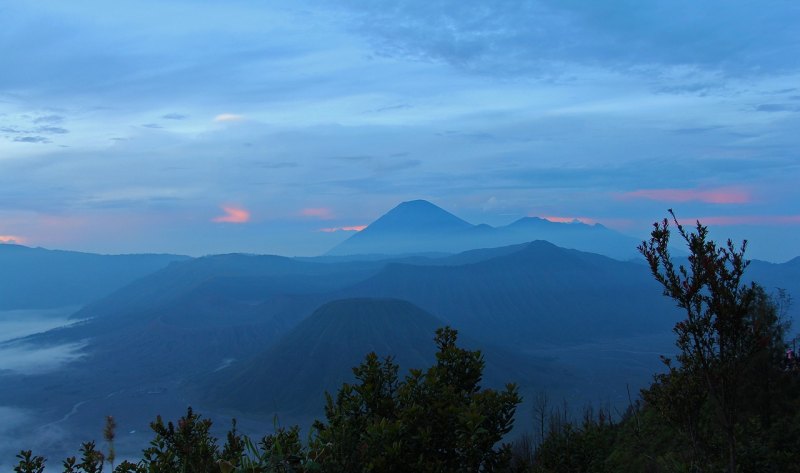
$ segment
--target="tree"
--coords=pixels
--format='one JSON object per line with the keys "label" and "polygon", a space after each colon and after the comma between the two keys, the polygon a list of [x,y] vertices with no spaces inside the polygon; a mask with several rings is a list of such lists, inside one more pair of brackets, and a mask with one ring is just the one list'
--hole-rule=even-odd
{"label": "tree", "polygon": [[314,449],[320,451],[319,458],[324,470],[332,472],[373,471],[389,472],[496,471],[506,467],[510,459],[510,446],[495,447],[512,428],[515,409],[521,400],[514,385],[508,384],[503,392],[480,387],[484,363],[481,353],[456,347],[457,332],[449,328],[437,330],[435,341],[438,348],[436,364],[425,371],[412,369],[403,381],[397,380],[398,366],[389,358],[381,360],[372,352],[362,365],[353,369],[357,382],[353,385],[345,384],[334,398],[327,394],[326,422],[317,422]]}
{"label": "tree", "polygon": [[31,450],[23,450],[16,456],[19,460],[18,464],[14,468],[14,473],[43,473],[45,466],[45,458],[40,456],[34,456]]}
{"label": "tree", "polygon": [[[189,408],[186,415],[176,422],[165,423],[160,416],[150,425],[155,435],[137,463],[123,461],[113,469],[114,473],[211,472],[277,473],[321,471],[328,472],[489,472],[505,470],[511,459],[510,445],[499,444],[512,427],[516,407],[521,401],[515,385],[510,384],[502,391],[480,388],[484,364],[481,352],[461,349],[456,345],[457,332],[449,328],[437,329],[435,341],[438,347],[435,364],[426,370],[411,370],[404,380],[398,380],[398,366],[389,358],[380,361],[374,353],[369,354],[363,364],[353,369],[358,382],[353,385],[344,384],[335,398],[326,393],[326,422],[315,422],[315,435],[306,447],[301,441],[298,427],[282,429],[264,437],[256,444],[237,431],[235,421],[221,450],[210,432],[212,423]],[[100,473],[106,457],[96,449],[93,441],[83,444],[80,462],[73,456],[64,461],[64,471],[79,473]],[[13,471],[21,473],[43,473],[45,459],[23,450]],[[114,421],[108,417],[104,437],[110,444],[113,440]]]}
{"label": "tree", "polygon": [[[695,459],[706,465],[717,458],[718,442],[724,444],[725,456],[724,463],[730,473],[738,469],[740,434],[744,428],[742,421],[748,408],[746,401],[753,385],[753,368],[758,359],[773,359],[782,344],[782,329],[775,305],[757,283],[743,284],[743,274],[749,263],[745,258],[746,240],[737,248],[730,239],[723,247],[708,238],[708,228],[697,222],[694,232],[686,231],[670,209],[671,219],[689,250],[688,264],[676,266],[671,257],[669,248],[671,233],[669,218],[655,223],[650,240],[642,243],[638,248],[648,262],[653,276],[664,287],[664,294],[674,299],[686,316],[674,326],[679,351],[674,365],[670,359],[664,359],[669,371],[665,374],[657,376],[654,385],[644,393],[646,401],[655,406],[667,419],[680,426],[690,442]],[[762,367],[767,370],[776,365],[769,361]],[[715,432],[723,433],[720,441]]]}

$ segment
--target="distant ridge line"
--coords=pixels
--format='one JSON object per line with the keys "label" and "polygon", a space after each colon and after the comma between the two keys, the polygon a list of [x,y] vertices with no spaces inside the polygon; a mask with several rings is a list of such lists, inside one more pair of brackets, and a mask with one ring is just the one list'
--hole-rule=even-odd
{"label": "distant ridge line", "polygon": [[495,227],[485,224],[474,225],[426,200],[414,200],[400,203],[360,231],[327,252],[324,256],[347,256],[377,254],[394,255],[434,253],[440,252],[453,254],[475,249],[501,247],[538,240],[547,241],[561,247],[596,253],[626,261],[637,256],[636,248],[640,241],[612,230],[600,224],[587,224],[578,220],[566,223],[555,222],[539,217],[523,217],[505,226]]}

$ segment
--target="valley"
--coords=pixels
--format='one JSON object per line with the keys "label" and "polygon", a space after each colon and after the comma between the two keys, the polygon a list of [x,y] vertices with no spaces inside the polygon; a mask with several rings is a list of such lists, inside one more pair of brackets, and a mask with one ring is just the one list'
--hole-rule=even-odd
{"label": "valley", "polygon": [[[0,313],[3,335],[0,346],[5,365],[0,366],[0,411],[8,420],[0,432],[6,460],[26,445],[56,459],[73,453],[82,439],[99,439],[104,417],[113,414],[119,427],[117,452],[134,457],[150,439],[149,423],[158,415],[175,420],[190,406],[215,421],[218,436],[235,416],[241,431],[255,435],[271,432],[277,425],[301,425],[304,433],[323,412],[325,394],[354,379],[351,369],[370,351],[395,358],[403,377],[407,369],[428,366],[434,361],[434,330],[447,325],[457,329],[464,347],[482,350],[486,364],[484,386],[499,388],[510,382],[517,383],[524,400],[518,411],[514,437],[532,429],[533,400],[542,395],[577,416],[586,405],[601,406],[620,415],[663,366],[659,357],[675,354],[673,326],[681,315],[670,300],[664,298],[645,264],[562,247],[536,238],[498,247],[478,247],[451,254],[423,253],[292,258],[264,255],[230,254],[164,261],[161,266],[98,297],[87,297],[80,308],[21,310]],[[428,236],[439,227],[446,237],[454,218],[425,206],[421,218],[402,205],[400,215],[389,213],[388,219],[405,228],[424,228]],[[753,262],[753,278],[793,292],[798,288],[798,259],[782,264]]]}

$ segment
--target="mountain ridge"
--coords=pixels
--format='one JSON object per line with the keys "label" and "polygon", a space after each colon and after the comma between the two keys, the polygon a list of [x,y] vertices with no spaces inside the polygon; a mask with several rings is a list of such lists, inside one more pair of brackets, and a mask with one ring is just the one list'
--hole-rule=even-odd
{"label": "mountain ridge", "polygon": [[639,240],[614,231],[600,224],[588,224],[578,221],[560,223],[537,217],[523,217],[505,226],[493,227],[486,224],[474,225],[425,200],[416,200],[400,203],[362,230],[328,251],[325,256],[347,256],[383,254],[387,255],[420,254],[441,252],[453,254],[475,249],[500,247],[538,240],[546,240],[559,246],[597,253],[623,260],[634,257]]}
{"label": "mountain ridge", "polygon": [[[433,341],[436,329],[447,325],[434,315],[405,300],[392,298],[355,297],[334,300],[321,305],[308,317],[274,344],[249,360],[213,373],[201,386],[211,404],[253,412],[273,412],[278,405],[280,414],[296,415],[301,412],[321,413],[325,392],[334,393],[343,382],[353,382],[352,368],[360,364],[367,353],[374,352],[381,358],[390,356],[400,367],[399,377],[403,378],[409,368],[423,368],[435,362],[436,347]],[[497,387],[514,379],[529,386],[543,371],[532,367],[550,369],[548,364],[486,346],[487,376],[486,384]],[[461,346],[477,345],[461,336]]]}
{"label": "mountain ridge", "polygon": [[165,254],[133,254],[109,255],[50,249],[11,244],[0,244],[0,280],[4,281],[0,286],[0,310],[27,309],[44,309],[84,305],[100,298],[146,275],[164,268],[173,263],[189,260],[189,256]]}

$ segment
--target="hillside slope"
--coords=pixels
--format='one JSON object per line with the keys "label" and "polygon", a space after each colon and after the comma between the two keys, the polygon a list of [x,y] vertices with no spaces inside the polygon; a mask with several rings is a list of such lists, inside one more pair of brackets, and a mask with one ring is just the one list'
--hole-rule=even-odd
{"label": "hillside slope", "polygon": [[387,255],[445,253],[452,254],[475,249],[499,247],[539,240],[545,240],[562,247],[592,252],[623,260],[635,257],[638,240],[621,234],[598,224],[589,225],[576,221],[560,223],[534,217],[524,217],[506,226],[494,227],[485,224],[473,225],[427,201],[417,200],[401,203],[362,230],[330,250],[326,255],[333,256],[383,254]]}
{"label": "hillside slope", "polygon": [[639,264],[622,262],[598,255],[560,248],[538,240],[510,253],[474,263],[452,266],[425,266],[402,264],[391,264],[378,274],[343,291],[347,297],[369,296],[397,298],[407,300],[439,316],[446,322],[473,336],[489,342],[525,346],[534,343],[561,343],[669,331],[676,320],[674,305],[661,296],[661,291],[649,275],[647,267]]}
{"label": "hillside slope", "polygon": [[[319,415],[324,404],[324,392],[336,392],[343,382],[353,382],[352,368],[360,364],[367,353],[374,352],[381,357],[392,356],[401,368],[400,377],[410,368],[426,368],[435,362],[436,347],[433,341],[435,330],[444,325],[439,319],[408,302],[395,299],[355,298],[332,301],[322,306],[274,345],[252,359],[213,374],[200,387],[210,403],[245,412],[277,413],[290,416],[309,414]],[[529,385],[541,381],[550,367],[543,362],[535,363],[527,358],[489,347],[484,352],[487,363],[486,385],[497,386],[513,381]],[[461,342],[462,346],[477,345],[467,339]]]}
{"label": "hillside slope", "polygon": [[185,256],[162,254],[106,255],[36,248],[0,243],[0,310],[27,309],[42,309],[84,305],[100,298],[142,277],[166,267],[171,263],[190,259]]}

